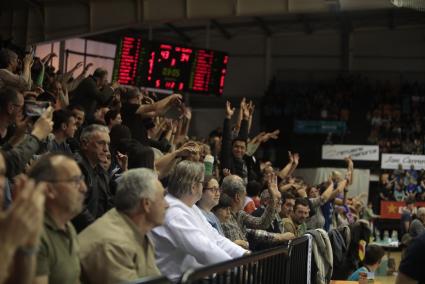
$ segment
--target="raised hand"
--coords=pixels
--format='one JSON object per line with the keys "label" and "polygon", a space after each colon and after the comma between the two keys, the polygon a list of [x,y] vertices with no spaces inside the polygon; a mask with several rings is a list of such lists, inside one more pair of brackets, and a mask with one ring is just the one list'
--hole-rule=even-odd
{"label": "raised hand", "polygon": [[117,162],[120,167],[123,171],[127,171],[128,169],[128,156],[124,154],[123,154],[118,151],[116,155]]}
{"label": "raised hand", "polygon": [[49,135],[52,130],[53,126],[52,115],[53,117],[53,108],[50,106],[37,120],[34,124],[33,130],[32,131],[32,135],[34,135],[39,141],[43,140]]}
{"label": "raised hand", "polygon": [[28,180],[25,176],[21,176],[15,179],[15,190],[19,193],[15,201],[7,211],[0,216],[0,230],[2,233],[0,237],[2,243],[14,247],[35,247],[38,243],[39,237],[43,227],[44,206],[46,183],[40,183],[36,186],[33,180]]}
{"label": "raised hand", "polygon": [[230,169],[225,168],[224,170],[223,168],[223,176],[226,177],[230,175],[231,175]]}
{"label": "raised hand", "polygon": [[249,113],[250,117],[252,117],[255,109],[255,106],[251,100],[247,105],[247,106]]}
{"label": "raised hand", "polygon": [[226,105],[225,112],[226,118],[231,119],[231,118],[233,115],[235,111],[235,108],[232,108],[231,103],[228,101],[226,101]]}
{"label": "raised hand", "polygon": [[24,66],[25,65],[32,65],[34,59],[32,54],[30,53],[29,53],[25,55],[23,59]]}
{"label": "raised hand", "polygon": [[84,68],[84,72],[89,71],[87,70],[93,66],[93,63],[88,63]]}
{"label": "raised hand", "polygon": [[289,161],[291,164],[294,163],[294,158],[291,151],[288,151],[288,155]]}
{"label": "raised hand", "polygon": [[75,70],[83,66],[83,62],[80,62],[76,63],[76,64],[73,69]]}
{"label": "raised hand", "polygon": [[298,153],[294,153],[293,156],[293,160],[295,165],[298,165],[299,163],[299,161],[300,157]]}

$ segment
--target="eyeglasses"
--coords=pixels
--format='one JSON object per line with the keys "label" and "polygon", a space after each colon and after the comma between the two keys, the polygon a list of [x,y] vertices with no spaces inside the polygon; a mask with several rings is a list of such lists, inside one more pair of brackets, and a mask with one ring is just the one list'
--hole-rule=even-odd
{"label": "eyeglasses", "polygon": [[25,106],[22,104],[23,105],[19,104],[11,104],[14,106],[20,109],[21,108],[23,108]]}
{"label": "eyeglasses", "polygon": [[82,175],[78,176],[75,176],[68,179],[58,180],[53,179],[49,180],[44,180],[44,181],[52,183],[71,183],[74,187],[79,188],[84,180],[84,176]]}
{"label": "eyeglasses", "polygon": [[212,192],[213,193],[218,193],[220,192],[221,194],[221,189],[217,187],[213,187],[207,188],[209,187],[205,188],[204,189],[204,190],[208,190]]}

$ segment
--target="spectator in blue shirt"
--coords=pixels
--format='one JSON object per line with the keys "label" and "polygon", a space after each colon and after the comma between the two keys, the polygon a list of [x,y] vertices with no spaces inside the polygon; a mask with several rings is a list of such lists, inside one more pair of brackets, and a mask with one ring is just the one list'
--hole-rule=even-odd
{"label": "spectator in blue shirt", "polygon": [[364,261],[363,262],[363,266],[358,269],[353,273],[349,276],[348,281],[358,281],[360,277],[360,273],[364,272],[365,273],[375,272],[379,266],[382,258],[385,254],[385,252],[382,247],[381,247],[377,245],[368,245],[366,248],[366,252]]}

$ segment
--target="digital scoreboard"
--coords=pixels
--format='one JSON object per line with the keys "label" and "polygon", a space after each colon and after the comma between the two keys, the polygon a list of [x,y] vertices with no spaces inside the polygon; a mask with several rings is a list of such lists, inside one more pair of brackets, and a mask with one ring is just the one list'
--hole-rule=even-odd
{"label": "digital scoreboard", "polygon": [[121,84],[169,90],[194,93],[222,95],[223,91],[225,78],[227,71],[228,56],[226,53],[204,49],[191,48],[183,46],[164,43],[152,42],[136,37],[127,36],[122,38],[117,48],[113,74],[113,80],[117,81]]}

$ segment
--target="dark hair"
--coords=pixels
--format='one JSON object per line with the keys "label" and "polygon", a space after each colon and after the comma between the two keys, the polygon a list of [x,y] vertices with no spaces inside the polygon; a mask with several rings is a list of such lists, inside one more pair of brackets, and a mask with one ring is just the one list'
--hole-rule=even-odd
{"label": "dark hair", "polygon": [[6,112],[7,110],[8,105],[11,103],[17,103],[18,101],[18,96],[19,92],[15,89],[10,87],[5,87],[0,89],[0,109],[2,112]]}
{"label": "dark hair", "polygon": [[84,108],[80,105],[76,104],[72,104],[74,105],[69,105],[68,108],[70,111],[76,110],[80,111],[85,112]]}
{"label": "dark hair", "polygon": [[262,185],[258,182],[254,180],[249,182],[248,182],[246,187],[247,195],[251,197],[259,195],[262,189]]}
{"label": "dark hair", "polygon": [[102,68],[96,68],[92,76],[97,79],[100,79],[107,75],[107,73],[108,73],[106,69]]}
{"label": "dark hair", "polygon": [[232,145],[233,147],[234,143],[240,141],[245,143],[245,146],[247,146],[247,140],[240,137],[237,137],[232,140]]}
{"label": "dark hair", "polygon": [[204,190],[208,187],[208,183],[213,179],[215,179],[215,177],[211,175],[208,175],[204,176],[203,188]]}
{"label": "dark hair", "polygon": [[140,94],[139,90],[136,88],[127,88],[124,93],[120,96],[122,102],[127,102],[131,99],[139,96]]}
{"label": "dark hair", "polygon": [[154,169],[154,153],[152,149],[139,143],[140,144],[135,144],[130,147],[127,156],[128,154],[128,169],[139,168],[145,168]]}
{"label": "dark hair", "polygon": [[120,112],[116,110],[110,110],[105,114],[104,118],[106,125],[109,125],[110,122],[117,117]]}
{"label": "dark hair", "polygon": [[285,204],[286,202],[286,200],[290,199],[294,199],[294,200],[296,199],[294,195],[292,193],[288,192],[283,192],[281,195],[282,204]]}
{"label": "dark hair", "polygon": [[385,254],[385,253],[384,249],[380,246],[371,244],[366,247],[365,258],[363,262],[364,265],[373,265],[379,262]]}
{"label": "dark hair", "polygon": [[219,202],[214,208],[213,206],[212,210],[213,212],[217,211],[219,209],[223,209],[231,207],[232,201],[232,199],[226,194],[221,193],[223,194],[220,195]]}
{"label": "dark hair", "polygon": [[309,201],[305,198],[297,198],[295,199],[294,212],[295,210],[299,204],[300,205],[307,207],[310,207]]}
{"label": "dark hair", "polygon": [[18,56],[15,52],[9,49],[5,48],[4,48],[0,50],[0,68],[7,68],[9,65],[13,57]]}
{"label": "dark hair", "polygon": [[73,118],[73,115],[71,111],[65,109],[61,109],[53,112],[53,119],[52,117],[53,123],[53,130],[55,131],[60,130],[61,126],[63,123],[68,124],[69,121],[72,116]]}
{"label": "dark hair", "polygon": [[130,130],[127,126],[120,124],[122,125],[116,125],[112,127],[110,133],[109,132],[110,138],[110,145],[112,150],[117,150],[122,140],[126,139],[127,140],[131,139],[132,135]]}

